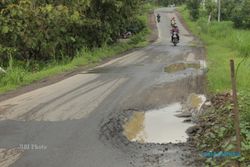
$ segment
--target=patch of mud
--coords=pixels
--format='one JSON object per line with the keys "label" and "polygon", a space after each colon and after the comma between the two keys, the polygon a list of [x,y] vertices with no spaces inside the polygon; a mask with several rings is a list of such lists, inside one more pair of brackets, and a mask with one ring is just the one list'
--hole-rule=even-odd
{"label": "patch of mud", "polygon": [[176,63],[178,64],[173,64],[168,66],[164,68],[164,71],[168,73],[174,73],[180,71],[182,71],[189,68],[198,69],[200,69],[200,64],[196,63]]}
{"label": "patch of mud", "polygon": [[3,167],[8,167],[17,161],[21,156],[23,152],[24,151],[16,148],[8,149],[4,149],[0,148],[0,166]]}
{"label": "patch of mud", "polygon": [[126,122],[124,126],[123,125],[124,130],[123,134],[131,141],[135,139],[139,142],[142,143],[144,143],[145,142],[142,134],[144,130],[144,126],[145,114],[144,112],[134,112],[132,116],[129,121]]}
{"label": "patch of mud", "polygon": [[187,141],[188,135],[184,131],[193,125],[190,123],[183,123],[183,120],[174,116],[177,112],[181,111],[182,107],[180,103],[175,103],[164,108],[155,110],[146,111],[145,113],[141,112],[135,112],[130,119],[130,120],[125,123],[124,128],[124,135],[131,141],[136,141],[140,143],[179,143]]}

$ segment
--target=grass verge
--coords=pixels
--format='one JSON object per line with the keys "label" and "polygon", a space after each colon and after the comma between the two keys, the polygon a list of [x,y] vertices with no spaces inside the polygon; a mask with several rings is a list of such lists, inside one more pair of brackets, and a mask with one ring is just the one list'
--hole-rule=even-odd
{"label": "grass verge", "polygon": [[[235,158],[236,159],[241,162],[241,166],[250,166],[250,95],[249,91],[250,85],[250,39],[250,30],[240,30],[234,28],[232,22],[226,21],[220,23],[216,22],[207,23],[207,19],[204,15],[197,21],[191,21],[187,10],[184,5],[178,9],[178,10],[191,31],[204,42],[207,53],[207,61],[209,70],[207,76],[208,88],[209,94],[213,95],[212,102],[212,106],[206,109],[206,112],[200,116],[199,121],[200,128],[199,133],[196,133],[193,138],[195,144],[201,152],[216,152],[218,153],[234,151],[235,145],[235,135],[234,126],[232,118],[232,98],[230,94],[231,90],[231,82],[229,64],[229,59],[234,59],[237,66],[239,65],[237,73],[237,83],[239,99],[241,136],[242,138],[241,156],[237,157],[209,156],[205,161],[206,166],[233,166]],[[228,93],[222,93],[224,92],[230,92]]]}
{"label": "grass verge", "polygon": [[[183,6],[178,9],[184,19],[190,30],[204,42],[207,52],[207,59],[209,67],[208,78],[208,84],[210,92],[213,93],[230,90],[231,86],[230,78],[229,61],[230,59],[234,59],[237,65],[246,57],[250,57],[250,30],[238,30],[233,28],[232,22],[223,22],[219,23],[215,22],[212,22],[208,25],[206,18],[202,18],[195,22],[191,21],[189,17],[188,11]],[[238,89],[243,90],[250,87],[250,59],[246,59],[240,66],[238,73],[237,78]]]}

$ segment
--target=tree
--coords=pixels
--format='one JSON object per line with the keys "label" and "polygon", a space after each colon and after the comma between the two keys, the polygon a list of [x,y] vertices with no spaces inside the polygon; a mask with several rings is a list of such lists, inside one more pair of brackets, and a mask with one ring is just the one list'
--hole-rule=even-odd
{"label": "tree", "polygon": [[242,21],[245,28],[250,28],[250,0],[245,0],[243,4],[242,10],[241,11]]}
{"label": "tree", "polygon": [[215,17],[217,9],[215,1],[211,0],[206,0],[205,5],[206,10],[208,15],[209,15],[209,22],[213,17],[214,15]]}
{"label": "tree", "polygon": [[233,15],[234,10],[237,5],[240,1],[241,0],[221,0],[221,19],[224,20],[231,20]]}
{"label": "tree", "polygon": [[186,0],[158,0],[159,4],[163,6],[166,6],[174,4],[177,5],[183,4],[185,1]]}
{"label": "tree", "polygon": [[6,67],[10,56],[19,62],[30,64],[30,62],[45,62],[59,60],[66,58],[70,59],[75,56],[77,51],[84,47],[90,48],[99,47],[105,44],[111,44],[120,38],[120,34],[125,31],[130,30],[134,33],[137,33],[143,29],[145,25],[138,17],[143,0],[58,0],[5,0],[0,2],[0,66]]}
{"label": "tree", "polygon": [[233,11],[232,18],[232,19],[234,23],[235,27],[244,28],[250,28],[250,19],[249,15],[250,11],[250,0],[242,0],[240,4],[238,3],[235,7]]}
{"label": "tree", "polygon": [[199,11],[201,0],[187,0],[187,8],[189,9],[190,15],[191,16],[193,20],[197,20],[199,17]]}

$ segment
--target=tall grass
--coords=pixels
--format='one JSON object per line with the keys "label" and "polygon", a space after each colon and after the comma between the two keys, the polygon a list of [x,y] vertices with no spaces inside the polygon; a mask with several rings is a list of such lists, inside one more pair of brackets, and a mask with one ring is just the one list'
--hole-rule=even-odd
{"label": "tall grass", "polygon": [[204,43],[206,47],[207,53],[207,59],[209,68],[208,75],[208,86],[211,93],[216,92],[226,91],[231,88],[229,64],[229,59],[234,59],[237,65],[244,59],[243,64],[242,62],[238,71],[237,78],[238,89],[245,90],[250,87],[250,39],[250,30],[243,30],[235,29],[232,22],[227,21],[219,22],[221,23],[215,22],[207,23],[207,18],[200,18],[197,22],[193,22],[189,19],[189,15],[187,11],[183,5],[179,10],[192,32],[200,38]]}
{"label": "tall grass", "polygon": [[[182,6],[179,10],[190,29],[194,33],[204,42],[206,48],[207,54],[208,67],[209,69],[207,77],[208,82],[208,86],[210,93],[214,93],[227,91],[231,91],[231,85],[229,63],[229,59],[234,59],[237,65],[240,65],[238,69],[237,76],[237,84],[239,99],[240,120],[242,141],[241,154],[240,160],[243,166],[247,164],[244,160],[249,162],[250,158],[250,115],[250,95],[249,91],[250,85],[250,30],[240,30],[234,28],[232,22],[211,22],[209,25],[206,18],[201,18],[196,22],[192,22],[189,18],[187,10]],[[200,135],[198,138],[201,144],[206,138],[209,142],[208,146],[216,146],[210,150],[216,150],[220,145],[215,138],[210,137],[208,133],[213,134],[213,136],[216,136],[215,129],[216,126],[210,126],[208,132]],[[223,112],[219,109],[215,111],[216,117],[215,121],[222,120],[219,126],[229,125],[229,122],[224,120],[220,115]],[[207,163],[213,166],[215,166],[216,159],[208,159]],[[222,136],[225,140],[219,142],[228,142],[228,136]],[[225,164],[231,159],[223,159]],[[235,131],[231,128],[229,128],[232,132]],[[235,134],[230,134],[233,136]]]}

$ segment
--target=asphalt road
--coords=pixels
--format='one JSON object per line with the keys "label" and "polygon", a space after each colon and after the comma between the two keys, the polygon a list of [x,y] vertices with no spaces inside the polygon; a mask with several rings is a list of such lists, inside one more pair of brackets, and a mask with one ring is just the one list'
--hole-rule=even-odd
{"label": "asphalt road", "polygon": [[[159,35],[159,39],[151,45],[110,61],[95,68],[87,70],[55,84],[38,89],[4,101],[0,102],[0,166],[3,167],[11,166],[16,167],[118,167],[141,166],[185,166],[178,154],[183,151],[182,147],[176,146],[169,146],[168,150],[168,154],[158,161],[152,160],[154,153],[146,157],[145,154],[141,154],[141,159],[137,148],[126,149],[126,147],[108,140],[101,139],[105,132],[102,127],[115,114],[119,114],[131,109],[145,110],[157,108],[176,102],[182,102],[191,92],[200,93],[203,91],[203,86],[202,69],[188,69],[174,73],[168,73],[164,72],[164,68],[170,64],[184,62],[203,62],[203,50],[198,46],[199,44],[195,38],[186,30],[178,19],[177,24],[179,25],[181,42],[175,48],[170,42],[170,20],[175,14],[171,9],[163,8],[155,11],[155,14],[160,13],[161,17],[161,22],[157,24]],[[148,145],[144,145],[144,151],[148,148],[152,153],[154,148],[160,149],[160,146]]]}

